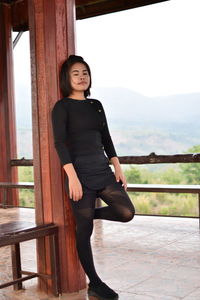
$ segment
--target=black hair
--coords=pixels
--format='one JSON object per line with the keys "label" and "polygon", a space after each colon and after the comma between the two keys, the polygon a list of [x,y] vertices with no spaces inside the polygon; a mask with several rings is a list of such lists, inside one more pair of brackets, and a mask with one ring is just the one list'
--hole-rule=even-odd
{"label": "black hair", "polygon": [[76,63],[80,63],[84,64],[87,70],[90,77],[90,83],[88,88],[85,92],[84,90],[84,96],[86,97],[90,95],[91,81],[91,73],[89,65],[87,64],[81,56],[74,55],[70,55],[67,60],[65,60],[61,67],[60,74],[60,89],[64,97],[68,97],[72,92],[72,88],[70,83],[70,79],[69,72],[72,66]]}

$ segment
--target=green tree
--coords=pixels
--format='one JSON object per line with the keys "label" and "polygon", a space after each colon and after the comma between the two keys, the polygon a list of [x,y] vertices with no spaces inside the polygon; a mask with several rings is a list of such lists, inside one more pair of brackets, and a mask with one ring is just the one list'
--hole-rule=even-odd
{"label": "green tree", "polygon": [[128,169],[124,171],[126,172],[124,172],[128,183],[142,183],[140,171],[135,167],[132,166]]}
{"label": "green tree", "polygon": [[181,184],[182,178],[182,174],[180,174],[180,169],[175,166],[171,167],[168,167],[165,171],[160,174],[160,179],[162,184]]}
{"label": "green tree", "polygon": [[26,182],[32,182],[34,181],[33,168],[34,167],[28,167],[24,166],[26,167],[19,167],[18,170],[19,181]]}
{"label": "green tree", "polygon": [[[180,168],[187,184],[200,184],[200,163],[185,163],[180,165]],[[186,153],[200,153],[200,145],[196,145],[188,149]]]}
{"label": "green tree", "polygon": [[[19,194],[19,205],[23,207],[34,207],[35,203],[34,202],[34,191],[31,189],[20,189]],[[34,181],[33,168],[34,167],[29,166],[25,166],[23,167],[19,167],[18,169],[18,173],[19,181],[24,182],[32,182]]]}

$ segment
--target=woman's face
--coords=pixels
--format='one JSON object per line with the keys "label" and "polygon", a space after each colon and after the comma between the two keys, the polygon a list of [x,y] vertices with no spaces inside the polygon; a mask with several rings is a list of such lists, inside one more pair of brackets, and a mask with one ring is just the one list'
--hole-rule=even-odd
{"label": "woman's face", "polygon": [[85,65],[81,63],[75,63],[71,68],[69,72],[70,77],[70,81],[71,87],[74,92],[83,92],[87,90],[90,84],[90,77],[87,69]]}

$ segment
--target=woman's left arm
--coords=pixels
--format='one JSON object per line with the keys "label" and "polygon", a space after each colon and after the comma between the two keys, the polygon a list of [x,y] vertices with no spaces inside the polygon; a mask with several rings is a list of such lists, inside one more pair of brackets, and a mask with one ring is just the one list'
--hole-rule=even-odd
{"label": "woman's left arm", "polygon": [[116,181],[119,182],[121,181],[122,183],[122,185],[126,191],[127,189],[127,185],[126,178],[122,170],[118,157],[112,157],[110,160],[114,167],[115,171],[115,173]]}
{"label": "woman's left arm", "polygon": [[125,175],[124,175],[118,158],[116,153],[115,148],[112,141],[109,130],[107,120],[104,109],[100,101],[104,121],[103,123],[102,138],[102,142],[104,146],[105,151],[109,159],[113,165],[115,170],[115,173],[116,181],[120,182],[121,181],[123,186],[125,190],[127,189],[127,185]]}

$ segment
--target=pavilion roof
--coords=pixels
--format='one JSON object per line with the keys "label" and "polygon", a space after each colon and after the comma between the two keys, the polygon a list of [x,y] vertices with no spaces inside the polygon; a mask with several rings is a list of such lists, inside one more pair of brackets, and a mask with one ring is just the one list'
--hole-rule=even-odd
{"label": "pavilion roof", "polygon": [[[157,3],[166,1],[170,0],[75,0],[76,6],[76,19],[83,19],[110,13],[143,6]],[[24,31],[28,30],[28,8],[27,6],[28,0],[0,0],[0,3],[6,3],[12,6],[12,23],[14,31]]]}

